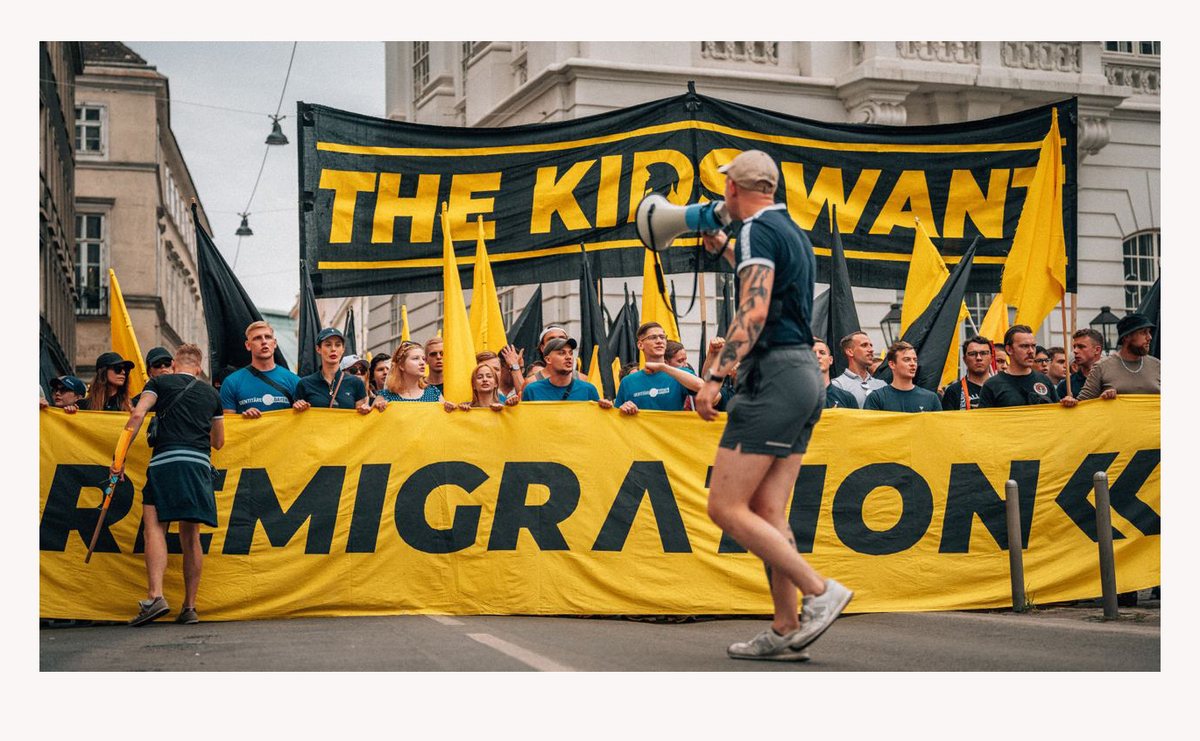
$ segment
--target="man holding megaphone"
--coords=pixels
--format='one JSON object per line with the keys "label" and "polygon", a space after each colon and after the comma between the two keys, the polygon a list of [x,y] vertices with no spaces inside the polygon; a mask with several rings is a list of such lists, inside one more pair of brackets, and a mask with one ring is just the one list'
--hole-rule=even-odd
{"label": "man holding megaphone", "polygon": [[[679,221],[702,233],[705,249],[728,260],[738,274],[738,308],[727,333],[725,344],[696,397],[696,410],[704,420],[715,420],[714,404],[725,376],[738,366],[739,381],[713,467],[708,508],[711,519],[740,544],[764,560],[775,609],[773,625],[748,642],[735,643],[727,649],[733,659],[808,660],[806,648],[828,628],[846,606],[854,594],[832,579],[825,579],[799,555],[784,509],[794,486],[810,436],[824,406],[824,381],[813,347],[811,320],[816,262],[810,240],[774,198],[779,175],[777,166],[767,153],[751,149],[718,170],[726,176],[724,205],[664,207],[664,222],[656,222],[652,213],[639,220],[639,233],[650,249],[663,250],[677,234],[678,223],[663,227],[661,223]],[[721,227],[727,218],[742,221],[734,251]],[[797,616],[797,587],[805,594],[801,616]]]}

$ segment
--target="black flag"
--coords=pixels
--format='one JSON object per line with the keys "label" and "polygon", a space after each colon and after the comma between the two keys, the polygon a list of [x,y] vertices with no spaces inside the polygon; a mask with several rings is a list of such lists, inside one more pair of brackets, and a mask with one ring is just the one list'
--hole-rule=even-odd
{"label": "black flag", "polygon": [[518,317],[508,329],[507,336],[509,342],[519,352],[523,352],[524,361],[527,369],[537,359],[537,348],[542,330],[542,289],[539,284],[535,291]]}
{"label": "black flag", "polygon": [[638,325],[638,311],[635,297],[631,297],[626,283],[624,305],[615,318],[609,333],[609,348],[612,355],[619,358],[621,366],[638,362],[638,351],[636,333]]}
{"label": "black flag", "polygon": [[298,352],[297,374],[302,377],[317,372],[321,365],[316,349],[316,337],[321,328],[319,314],[315,301],[315,296],[309,273],[301,262],[301,288],[299,302]]}
{"label": "black flag", "polygon": [[[209,343],[209,367],[213,375],[226,366],[240,368],[250,364],[251,356],[245,345],[245,329],[252,323],[264,319],[203,227],[197,213],[197,205],[191,205],[196,234],[199,282]],[[274,358],[276,365],[289,368],[281,351],[277,346]]]}
{"label": "black flag", "polygon": [[353,307],[348,308],[347,316],[343,333],[345,337],[345,355],[358,355],[356,340],[356,332]]}
{"label": "black flag", "polygon": [[846,357],[839,345],[840,340],[853,332],[861,331],[861,327],[857,314],[841,239],[837,224],[835,208],[831,204],[830,213],[832,235],[830,269],[830,286],[827,292],[826,314],[823,322],[817,323],[816,307],[814,301],[814,317],[813,334],[825,340],[833,357],[833,363],[830,374],[830,378],[836,378],[844,373],[848,365]]}
{"label": "black flag", "polygon": [[1160,277],[1146,294],[1136,312],[1145,316],[1156,326],[1152,331],[1152,337],[1150,349],[1150,355],[1161,360],[1161,334]]}
{"label": "black flag", "polygon": [[579,357],[581,361],[582,372],[585,374],[590,370],[593,352],[598,348],[599,356],[597,360],[603,388],[598,390],[605,399],[615,398],[616,392],[611,366],[613,358],[605,332],[605,325],[602,308],[596,293],[596,285],[590,266],[590,261],[585,253],[581,262],[580,285],[580,306],[581,328],[579,342]]}
{"label": "black flag", "polygon": [[721,308],[718,318],[717,336],[724,338],[727,336],[729,326],[732,320],[734,307],[733,284],[737,277],[730,275],[725,275],[723,279]]}
{"label": "black flag", "polygon": [[[914,346],[917,352],[919,364],[914,384],[935,392],[939,386],[947,355],[951,349],[955,335],[960,329],[960,313],[978,242],[978,236],[925,310],[910,326],[901,339]],[[875,376],[890,382],[892,375],[889,367],[884,362],[876,372]],[[928,362],[923,359],[928,354]]]}

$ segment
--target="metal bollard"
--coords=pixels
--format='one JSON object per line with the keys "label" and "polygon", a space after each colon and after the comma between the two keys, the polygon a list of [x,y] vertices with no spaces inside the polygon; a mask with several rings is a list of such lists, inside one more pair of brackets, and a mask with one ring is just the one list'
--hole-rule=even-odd
{"label": "metal bollard", "polygon": [[1023,612],[1026,608],[1024,593],[1022,538],[1020,515],[1018,487],[1015,480],[1008,480],[1005,485],[1005,497],[1011,585],[1012,589],[1012,603],[1014,612]]}
{"label": "metal bollard", "polygon": [[1094,474],[1093,481],[1095,496],[1096,522],[1104,619],[1117,619],[1119,616],[1115,575],[1115,568],[1110,505],[1110,497],[1107,472],[1101,471]]}

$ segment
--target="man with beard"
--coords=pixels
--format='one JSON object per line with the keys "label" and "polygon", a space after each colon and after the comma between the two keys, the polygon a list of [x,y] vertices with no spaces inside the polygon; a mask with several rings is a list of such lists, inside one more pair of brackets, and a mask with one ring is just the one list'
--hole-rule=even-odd
{"label": "man with beard", "polygon": [[[1161,362],[1149,355],[1152,333],[1156,327],[1144,315],[1133,313],[1122,318],[1117,324],[1119,349],[1116,353],[1098,362],[1088,377],[1087,382],[1076,398],[1080,401],[1093,398],[1114,399],[1119,394],[1161,394]],[[1065,401],[1063,406],[1073,406]]]}

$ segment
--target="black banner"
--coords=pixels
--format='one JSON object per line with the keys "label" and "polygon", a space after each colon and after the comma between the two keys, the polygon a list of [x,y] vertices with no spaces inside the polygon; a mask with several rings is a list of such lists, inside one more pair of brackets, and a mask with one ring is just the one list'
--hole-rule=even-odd
{"label": "black banner", "polygon": [[[690,93],[604,114],[564,122],[486,129],[421,125],[374,118],[299,102],[301,259],[306,261],[317,296],[343,296],[440,290],[442,237],[438,212],[445,201],[462,269],[472,270],[478,216],[482,215],[496,284],[505,285],[576,279],[582,244],[593,256],[599,277],[641,276],[644,256],[633,225],[635,207],[647,191],[661,192],[677,205],[722,197],[724,178],[716,169],[744,149],[763,149],[780,165],[781,181],[776,197],[812,239],[818,256],[818,280],[828,282],[831,238],[829,205],[834,205],[853,285],[903,289],[914,238],[914,217],[919,217],[951,267],[980,236],[969,290],[995,292],[1051,117],[1051,106],[984,120],[948,125],[901,127],[817,122]],[[1068,289],[1074,291],[1076,243],[1076,100],[1057,102],[1066,175],[1063,200]],[[663,254],[666,272],[693,270],[692,249],[672,249]],[[676,244],[696,245],[694,234]]]}

